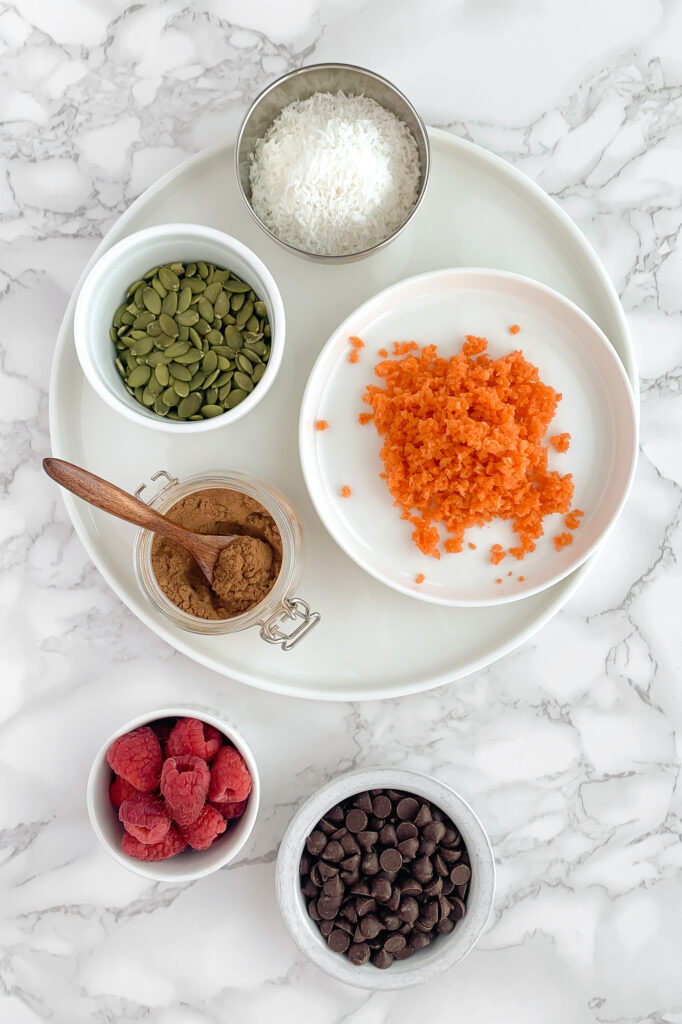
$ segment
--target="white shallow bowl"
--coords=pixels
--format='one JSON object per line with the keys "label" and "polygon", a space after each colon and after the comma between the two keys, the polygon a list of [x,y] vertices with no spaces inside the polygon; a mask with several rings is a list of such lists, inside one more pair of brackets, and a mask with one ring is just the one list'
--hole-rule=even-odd
{"label": "white shallow bowl", "polygon": [[[488,837],[479,819],[463,798],[437,779],[420,773],[389,768],[375,767],[351,772],[336,778],[319,789],[297,811],[283,837],[276,864],[276,892],[283,919],[293,939],[301,950],[317,967],[338,980],[362,989],[379,990],[400,989],[427,981],[455,965],[471,951],[485,929],[494,902],[495,884],[494,858]],[[308,914],[300,883],[299,865],[307,837],[327,811],[340,801],[354,794],[377,788],[402,790],[429,800],[447,814],[461,833],[469,855],[472,874],[467,897],[467,913],[450,934],[441,936],[429,946],[416,952],[408,960],[396,961],[387,969],[381,970],[368,963],[360,967],[354,965],[343,955],[333,952]]]}
{"label": "white shallow bowl", "polygon": [[[226,233],[202,225],[178,223],[161,225],[139,231],[123,239],[102,255],[89,272],[79,293],[74,316],[74,334],[78,358],[86,378],[97,394],[114,410],[141,425],[174,434],[200,433],[227,425],[243,417],[263,399],[273,383],[282,360],[285,337],[284,309],[279,290],[272,276],[260,259],[245,245]],[[126,291],[131,284],[154,266],[174,261],[194,262],[203,260],[228,269],[247,282],[266,306],[271,328],[271,352],[264,375],[248,396],[235,408],[215,417],[200,421],[176,421],[160,416],[142,405],[126,391],[115,365],[116,352],[109,335],[115,311],[124,300]]]}
{"label": "white shallow bowl", "polygon": [[[580,308],[553,290],[521,275],[486,269],[442,269],[407,279],[379,293],[352,313],[331,336],[314,365],[304,395],[299,424],[299,450],[308,492],[330,535],[361,568],[397,591],[435,604],[480,607],[514,602],[548,588],[570,574],[593,553],[622,510],[634,475],[637,449],[636,405],[622,363],[604,333]],[[566,455],[549,450],[549,468],[573,475],[575,490],[572,506],[585,512],[572,543],[557,553],[551,538],[566,530],[561,514],[545,518],[545,535],[538,540],[536,550],[519,562],[509,554],[497,567],[490,563],[490,546],[500,543],[505,549],[519,542],[509,522],[496,521],[466,533],[463,551],[436,559],[422,555],[411,540],[412,524],[401,519],[381,474],[383,467],[379,454],[382,442],[372,424],[360,426],[357,414],[370,409],[362,400],[366,384],[382,384],[373,372],[382,347],[392,353],[393,341],[415,340],[419,345],[437,344],[439,355],[448,357],[459,351],[467,334],[488,338],[488,352],[494,359],[520,347],[528,360],[539,368],[541,380],[563,395],[547,435],[569,432],[573,437]],[[358,335],[365,343],[357,363],[349,364],[349,335]],[[316,431],[316,420],[328,420],[330,430]],[[344,484],[353,490],[349,499],[339,497]],[[509,332],[513,323],[522,328],[515,336]],[[427,578],[421,585],[415,582],[420,572]]]}
{"label": "white shallow bowl", "polygon": [[[96,755],[87,781],[87,809],[94,832],[111,857],[125,868],[139,875],[161,882],[177,882],[194,880],[214,872],[234,859],[243,847],[252,832],[258,812],[260,799],[260,780],[255,758],[245,739],[232,723],[205,707],[188,705],[164,708],[141,715],[125,723],[108,738]],[[109,791],[113,772],[106,760],[106,753],[113,741],[126,733],[160,719],[170,717],[193,717],[215,727],[240,751],[252,776],[252,788],[244,814],[230,823],[225,831],[206,851],[187,850],[167,860],[158,862],[143,862],[127,856],[120,848],[123,829],[118,817],[118,811],[110,802]]]}

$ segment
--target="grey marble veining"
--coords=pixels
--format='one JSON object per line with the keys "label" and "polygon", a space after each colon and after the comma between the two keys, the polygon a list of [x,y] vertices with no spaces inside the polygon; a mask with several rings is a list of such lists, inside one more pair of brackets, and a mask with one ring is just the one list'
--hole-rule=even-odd
{"label": "grey marble veining", "polygon": [[[0,6],[0,559],[0,633],[0,1018],[9,1024],[149,1021],[158,1024],[313,1020],[326,1024],[405,1024],[419,1015],[444,1024],[456,1015],[489,1024],[678,1024],[682,1019],[682,868],[680,766],[680,605],[682,210],[682,2],[587,0],[508,3],[387,0],[276,0],[125,3],[121,0],[19,0]],[[173,652],[127,612],[89,562],[39,461],[48,452],[47,391],[54,340],[70,292],[101,235],[148,184],[187,155],[234,132],[249,100],[268,80],[302,63],[332,58],[369,65],[403,88],[427,120],[503,155],[552,194],[581,227],[606,265],[625,306],[637,348],[642,388],[641,454],[633,496],[587,583],[556,618],[524,646],[484,672],[422,696],[378,703],[335,705],[280,698],[230,683]],[[415,992],[368,994],[333,983],[300,957],[279,919],[273,893],[274,852],[293,810],[317,785],[342,769],[377,762],[433,771],[469,799],[489,830],[498,862],[498,892],[492,923],[476,951],[452,973]],[[156,886],[123,871],[99,848],[86,820],[83,787],[93,753],[113,726],[144,708],[186,699],[189,684],[195,700],[219,701],[252,742],[263,776],[263,813],[245,859],[194,885]]]}

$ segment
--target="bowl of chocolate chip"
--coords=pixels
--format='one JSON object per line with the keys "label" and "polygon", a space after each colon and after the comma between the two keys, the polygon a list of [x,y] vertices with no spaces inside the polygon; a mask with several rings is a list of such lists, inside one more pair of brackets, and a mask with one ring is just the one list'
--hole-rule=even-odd
{"label": "bowl of chocolate chip", "polygon": [[277,897],[283,918],[295,942],[314,964],[336,979],[363,989],[390,990],[423,983],[455,965],[471,951],[485,929],[494,901],[495,869],[491,846],[481,822],[466,801],[443,783],[425,774],[387,768],[367,768],[337,777],[312,795],[297,812],[283,837],[276,868]]}

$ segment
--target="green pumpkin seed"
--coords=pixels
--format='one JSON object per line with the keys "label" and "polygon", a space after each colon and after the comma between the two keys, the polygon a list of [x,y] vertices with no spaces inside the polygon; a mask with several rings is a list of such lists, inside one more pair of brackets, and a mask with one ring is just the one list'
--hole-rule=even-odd
{"label": "green pumpkin seed", "polygon": [[176,362],[172,362],[169,366],[169,371],[173,377],[179,380],[189,382],[192,377],[192,373],[184,366]]}
{"label": "green pumpkin seed", "polygon": [[236,362],[239,369],[250,376],[253,372],[253,366],[251,362],[241,353],[236,356]]}
{"label": "green pumpkin seed", "polygon": [[121,360],[118,357],[115,361],[116,367],[120,375],[124,377],[126,376],[126,370]]}
{"label": "green pumpkin seed", "polygon": [[173,383],[173,388],[180,399],[184,399],[188,396],[190,391],[188,382],[176,379]]}
{"label": "green pumpkin seed", "polygon": [[243,306],[246,300],[245,294],[241,293],[239,294],[235,294],[231,297],[230,302],[230,309],[235,313],[239,311]]}
{"label": "green pumpkin seed", "polygon": [[178,324],[183,325],[188,327],[196,325],[200,318],[199,313],[193,309],[189,309],[184,312],[177,314],[176,319]]}
{"label": "green pumpkin seed", "polygon": [[248,300],[236,315],[236,326],[241,328],[244,324],[245,325],[252,315],[253,311],[253,304]]}
{"label": "green pumpkin seed", "polygon": [[214,404],[207,404],[201,407],[201,413],[204,418],[211,418],[220,415],[222,415],[224,411],[222,407]]}
{"label": "green pumpkin seed", "polygon": [[260,356],[253,348],[245,346],[242,350],[242,355],[247,358],[251,363],[255,365],[261,362]]}
{"label": "green pumpkin seed", "polygon": [[259,321],[255,315],[253,315],[247,320],[246,324],[247,330],[251,332],[256,332],[260,325]]}
{"label": "green pumpkin seed", "polygon": [[195,392],[187,397],[182,399],[178,406],[178,414],[182,419],[186,419],[196,414],[202,405],[203,397],[200,392]]}
{"label": "green pumpkin seed", "polygon": [[232,278],[223,282],[223,286],[226,291],[233,293],[245,293],[250,291],[250,285],[236,278]]}
{"label": "green pumpkin seed", "polygon": [[223,290],[220,282],[214,280],[212,283],[207,286],[204,292],[204,298],[208,300],[210,303],[215,304],[216,300]]}
{"label": "green pumpkin seed", "polygon": [[267,316],[267,311],[265,303],[259,300],[254,302],[254,312],[259,318],[263,318]]}
{"label": "green pumpkin seed", "polygon": [[193,294],[196,295],[204,292],[206,287],[205,283],[201,278],[193,277],[188,280],[188,285],[191,289]]}
{"label": "green pumpkin seed", "polygon": [[162,312],[171,317],[176,315],[178,303],[178,293],[174,291],[169,291],[166,295],[162,303]]}
{"label": "green pumpkin seed", "polygon": [[220,374],[220,371],[217,369],[207,376],[202,386],[202,390],[205,390],[211,386]]}
{"label": "green pumpkin seed", "polygon": [[178,333],[178,326],[175,320],[166,314],[161,313],[159,317],[159,322],[163,332],[172,337],[177,337]]}
{"label": "green pumpkin seed", "polygon": [[221,332],[216,329],[211,329],[206,336],[205,336],[210,345],[218,345],[222,344],[223,338]]}
{"label": "green pumpkin seed", "polygon": [[218,397],[220,402],[224,403],[227,397],[230,392],[232,385],[231,381],[229,381],[219,389]]}
{"label": "green pumpkin seed", "polygon": [[158,266],[148,271],[144,275],[144,280],[150,280],[160,271]]}
{"label": "green pumpkin seed", "polygon": [[161,298],[157,292],[151,287],[144,287],[142,294],[142,298],[145,308],[155,315],[161,314]]}
{"label": "green pumpkin seed", "polygon": [[142,395],[142,402],[146,407],[150,407],[154,405],[156,400],[156,396],[147,388],[145,388]]}
{"label": "green pumpkin seed", "polygon": [[169,370],[165,364],[159,362],[154,369],[154,374],[158,382],[164,388],[168,387],[170,378]]}
{"label": "green pumpkin seed", "polygon": [[159,383],[153,374],[148,381],[147,388],[157,399],[165,388]]}
{"label": "green pumpkin seed", "polygon": [[179,279],[174,270],[167,267],[163,267],[159,269],[158,278],[165,288],[170,292],[177,292],[179,288]]}
{"label": "green pumpkin seed", "polygon": [[144,356],[151,352],[154,345],[154,340],[150,337],[145,337],[135,342],[131,349],[132,354],[136,356]]}
{"label": "green pumpkin seed", "polygon": [[189,307],[192,297],[192,290],[188,287],[184,287],[178,294],[177,313],[185,312]]}
{"label": "green pumpkin seed", "polygon": [[113,321],[113,327],[117,328],[120,327],[123,322],[122,319],[123,314],[126,312],[126,306],[127,305],[123,304],[119,306],[114,314]]}
{"label": "green pumpkin seed", "polygon": [[169,412],[169,406],[164,403],[160,395],[156,400],[153,407],[155,412],[159,415],[166,416]]}
{"label": "green pumpkin seed", "polygon": [[255,366],[252,376],[252,380],[255,386],[262,378],[266,370],[266,366],[262,363]]}
{"label": "green pumpkin seed", "polygon": [[178,330],[178,340],[185,342],[189,341],[189,328],[185,325],[179,325]]}
{"label": "green pumpkin seed", "polygon": [[154,319],[147,325],[146,331],[150,336],[155,337],[159,337],[163,333],[160,325],[158,320]]}
{"label": "green pumpkin seed", "polygon": [[220,372],[214,383],[215,387],[220,388],[230,381],[232,379],[234,371],[230,369]]}
{"label": "green pumpkin seed", "polygon": [[126,299],[130,300],[137,290],[141,287],[145,287],[145,280],[139,279],[131,284],[126,292]]}
{"label": "green pumpkin seed", "polygon": [[157,276],[152,279],[151,283],[151,287],[155,290],[162,300],[167,296],[168,292],[167,290],[161,282],[158,276]]}
{"label": "green pumpkin seed", "polygon": [[196,263],[188,263],[185,268],[184,273],[186,277],[191,277],[195,275],[197,270]]}
{"label": "green pumpkin seed", "polygon": [[144,387],[139,387],[134,389],[134,394],[137,401],[141,404],[143,403]]}
{"label": "green pumpkin seed", "polygon": [[161,351],[153,351],[146,357],[146,363],[148,366],[155,367],[166,364],[171,361],[168,355]]}
{"label": "green pumpkin seed", "polygon": [[214,301],[213,306],[215,316],[223,318],[230,310],[230,301],[229,297],[222,289]]}
{"label": "green pumpkin seed", "polygon": [[198,349],[202,349],[202,341],[201,337],[193,327],[189,327],[189,337],[192,341],[192,342]]}
{"label": "green pumpkin seed", "polygon": [[231,325],[225,328],[224,335],[226,344],[232,351],[237,352],[242,349],[242,338],[241,334],[237,328]]}
{"label": "green pumpkin seed", "polygon": [[151,311],[146,311],[139,314],[135,319],[133,323],[134,330],[144,330],[155,320],[155,316]]}
{"label": "green pumpkin seed", "polygon": [[247,396],[247,391],[240,389],[236,389],[230,391],[225,401],[225,405],[228,409],[232,409],[242,402]]}
{"label": "green pumpkin seed", "polygon": [[176,343],[176,339],[162,333],[159,337],[155,339],[156,347],[164,351],[165,351],[174,344]]}
{"label": "green pumpkin seed", "polygon": [[218,398],[218,389],[215,385],[208,388],[205,393],[204,400],[207,405],[212,405],[216,403]]}
{"label": "green pumpkin seed", "polygon": [[109,333],[110,333],[110,339],[116,344],[118,341],[118,334],[116,328],[112,326]]}
{"label": "green pumpkin seed", "polygon": [[197,309],[200,316],[210,324],[213,322],[214,316],[214,312],[212,304],[202,296],[199,299],[197,305]]}
{"label": "green pumpkin seed", "polygon": [[230,361],[226,356],[222,355],[217,355],[217,365],[220,370],[224,371],[230,369]]}
{"label": "green pumpkin seed", "polygon": [[180,399],[175,389],[171,386],[164,391],[161,397],[165,405],[171,408],[177,405]]}
{"label": "green pumpkin seed", "polygon": [[205,279],[208,275],[208,269],[207,264],[203,261],[197,261],[197,270],[201,278]]}
{"label": "green pumpkin seed", "polygon": [[202,358],[202,352],[197,350],[196,348],[191,348],[189,351],[176,357],[176,361],[183,365],[192,365],[199,362]]}
{"label": "green pumpkin seed", "polygon": [[206,376],[203,372],[197,371],[192,378],[189,383],[190,387],[190,391],[195,391],[200,389],[203,384],[205,380]]}
{"label": "green pumpkin seed", "polygon": [[190,346],[189,342],[183,342],[178,340],[165,350],[165,355],[168,357],[174,358],[178,356],[183,355],[188,352],[191,346]]}
{"label": "green pumpkin seed", "polygon": [[269,324],[266,324],[264,328],[264,334],[267,338],[271,336],[271,328]]}
{"label": "green pumpkin seed", "polygon": [[240,389],[249,392],[253,390],[253,383],[250,377],[245,373],[238,370],[234,374],[233,380],[235,385]]}
{"label": "green pumpkin seed", "polygon": [[203,357],[201,367],[204,372],[208,374],[212,373],[218,367],[218,357],[214,350],[211,350]]}

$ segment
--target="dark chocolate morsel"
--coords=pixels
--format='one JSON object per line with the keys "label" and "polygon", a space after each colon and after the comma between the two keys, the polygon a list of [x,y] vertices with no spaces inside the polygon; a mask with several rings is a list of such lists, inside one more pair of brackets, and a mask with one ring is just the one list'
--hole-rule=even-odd
{"label": "dark chocolate morsel", "polygon": [[399,850],[394,848],[388,848],[382,851],[379,860],[381,868],[386,871],[391,872],[395,872],[399,871],[403,863],[403,859]]}
{"label": "dark chocolate morsel", "polygon": [[399,960],[405,960],[413,955],[414,950],[407,946],[404,949],[398,952],[394,953],[394,959]]}
{"label": "dark chocolate morsel", "polygon": [[411,923],[415,921],[419,914],[419,905],[417,901],[414,897],[408,896],[401,899],[400,905],[398,911],[398,915],[402,921]]}
{"label": "dark chocolate morsel", "polygon": [[382,918],[384,928],[390,932],[399,930],[402,923],[397,914],[388,914]]}
{"label": "dark chocolate morsel", "polygon": [[378,936],[382,929],[381,923],[377,917],[373,914],[369,914],[363,917],[359,925],[361,933],[368,939],[373,939]]}
{"label": "dark chocolate morsel", "polygon": [[421,839],[419,845],[418,851],[421,855],[425,855],[430,857],[436,853],[437,847],[435,843],[429,840]]}
{"label": "dark chocolate morsel", "polygon": [[396,832],[398,840],[401,841],[408,839],[416,838],[418,835],[418,830],[412,822],[400,822],[396,827]]}
{"label": "dark chocolate morsel", "polygon": [[455,887],[452,881],[449,876],[445,876],[442,880],[442,884],[441,895],[446,896],[450,895],[453,891]]}
{"label": "dark chocolate morsel", "polygon": [[461,850],[457,849],[443,848],[442,845],[439,851],[439,855],[446,864],[452,865],[460,860],[462,854]]}
{"label": "dark chocolate morsel", "polygon": [[326,819],[338,825],[342,824],[344,820],[344,814],[343,809],[340,804],[337,804],[326,813]]}
{"label": "dark chocolate morsel", "polygon": [[307,875],[312,867],[312,862],[311,858],[307,852],[303,852],[299,865],[299,873],[302,875]]}
{"label": "dark chocolate morsel", "polygon": [[417,801],[414,797],[405,797],[398,802],[396,809],[397,816],[402,821],[413,821],[417,814],[419,809],[419,805]]}
{"label": "dark chocolate morsel", "polygon": [[393,954],[399,952],[405,948],[407,944],[405,936],[401,935],[392,935],[387,938],[384,944],[384,949]]}
{"label": "dark chocolate morsel", "polygon": [[465,863],[460,863],[454,866],[449,876],[455,885],[462,885],[467,883],[472,875],[470,869]]}
{"label": "dark chocolate morsel", "polygon": [[379,834],[379,841],[385,846],[395,846],[398,840],[395,826],[391,823],[384,825]]}
{"label": "dark chocolate morsel", "polygon": [[355,929],[354,924],[344,917],[338,916],[335,922],[335,927],[344,931],[351,935],[353,934]]}
{"label": "dark chocolate morsel", "polygon": [[452,906],[451,916],[456,920],[459,920],[463,918],[466,912],[466,906],[463,900],[458,897],[454,897],[449,901]]}
{"label": "dark chocolate morsel", "polygon": [[389,910],[393,911],[397,911],[400,904],[401,894],[400,888],[396,886],[393,889],[390,899],[386,902],[386,906]]}
{"label": "dark chocolate morsel", "polygon": [[326,938],[328,938],[335,926],[334,922],[333,920],[323,919],[319,924],[319,929],[322,935]]}
{"label": "dark chocolate morsel", "polygon": [[346,871],[354,872],[359,870],[360,864],[360,854],[354,854],[341,861],[341,867]]}
{"label": "dark chocolate morsel", "polygon": [[425,826],[432,821],[432,815],[431,810],[428,804],[424,803],[421,806],[414,820],[415,825],[419,827]]}
{"label": "dark chocolate morsel", "polygon": [[439,897],[442,891],[442,876],[436,875],[429,884],[424,887],[424,894],[428,897]]}
{"label": "dark chocolate morsel", "polygon": [[[431,863],[428,857],[424,856],[415,861],[412,868],[413,874],[416,879],[423,884],[428,882],[432,878],[433,870]],[[453,877],[452,881],[456,881]]]}
{"label": "dark chocolate morsel", "polygon": [[318,893],[318,889],[315,885],[310,878],[307,878],[301,887],[301,891],[305,897],[316,897]]}
{"label": "dark chocolate morsel", "polygon": [[392,894],[392,889],[390,881],[388,879],[381,877],[375,877],[372,882],[371,887],[371,894],[376,900],[383,903],[389,900]]}
{"label": "dark chocolate morsel", "polygon": [[430,823],[426,824],[422,831],[423,838],[438,844],[445,834],[446,829],[442,822],[438,821],[431,821]]}
{"label": "dark chocolate morsel", "polygon": [[344,852],[340,843],[335,840],[331,840],[326,846],[322,855],[324,859],[336,862],[341,861],[344,857]]}
{"label": "dark chocolate morsel", "polygon": [[353,801],[353,805],[368,814],[372,813],[372,799],[368,792],[363,792],[365,793],[358,794]]}
{"label": "dark chocolate morsel", "polygon": [[310,918],[315,921],[318,922],[322,920],[317,908],[315,898],[309,901],[307,908]]}
{"label": "dark chocolate morsel", "polygon": [[318,829],[328,836],[330,836],[336,831],[338,826],[330,822],[325,819],[323,819],[318,822]]}
{"label": "dark chocolate morsel", "polygon": [[346,816],[346,826],[349,832],[356,834],[366,829],[368,819],[366,814],[362,809],[356,808],[352,808]]}
{"label": "dark chocolate morsel", "polygon": [[379,871],[379,860],[376,853],[373,850],[372,852],[366,853],[361,863],[361,870],[367,875],[376,875]]}
{"label": "dark chocolate morsel", "polygon": [[454,930],[455,924],[452,918],[443,918],[437,925],[436,929],[439,934],[448,934]]}
{"label": "dark chocolate morsel", "polygon": [[306,847],[308,852],[314,856],[319,856],[325,848],[327,844],[327,838],[323,832],[316,830],[306,839]]}
{"label": "dark chocolate morsel", "polygon": [[323,884],[329,879],[337,875],[339,870],[335,865],[329,864],[323,861],[318,861],[315,867]]}
{"label": "dark chocolate morsel", "polygon": [[370,957],[370,950],[368,945],[364,942],[356,942],[350,946],[348,953],[348,957],[351,963],[356,966],[360,966],[366,963]]}
{"label": "dark chocolate morsel", "polygon": [[350,890],[352,894],[357,895],[369,895],[370,891],[369,885],[366,879],[361,878],[357,883],[351,886]]}
{"label": "dark chocolate morsel", "polygon": [[394,958],[390,952],[385,949],[385,947],[379,949],[372,957],[372,962],[374,966],[380,969],[385,969],[390,967],[393,962]]}
{"label": "dark chocolate morsel", "polygon": [[345,891],[345,887],[338,874],[324,882],[323,889],[324,894],[331,897],[342,897]]}
{"label": "dark chocolate morsel", "polygon": [[411,949],[414,950],[422,948],[430,944],[431,940],[430,936],[423,932],[417,931],[413,931],[408,940],[408,944]]}
{"label": "dark chocolate morsel", "polygon": [[328,945],[334,952],[343,953],[347,950],[350,944],[350,937],[345,930],[337,928],[332,931],[328,938]]}
{"label": "dark chocolate morsel", "polygon": [[404,860],[412,860],[417,854],[419,847],[419,840],[415,837],[400,841],[396,848]]}
{"label": "dark chocolate morsel", "polygon": [[360,853],[360,847],[354,835],[349,832],[347,832],[340,840],[344,853],[348,855],[354,855]]}
{"label": "dark chocolate morsel", "polygon": [[380,794],[375,796],[372,802],[372,810],[374,815],[379,818],[387,818],[390,814],[392,810],[391,800],[384,794]]}
{"label": "dark chocolate morsel", "polygon": [[371,830],[365,830],[358,832],[356,838],[362,849],[367,852],[374,848],[378,840],[378,832]]}

